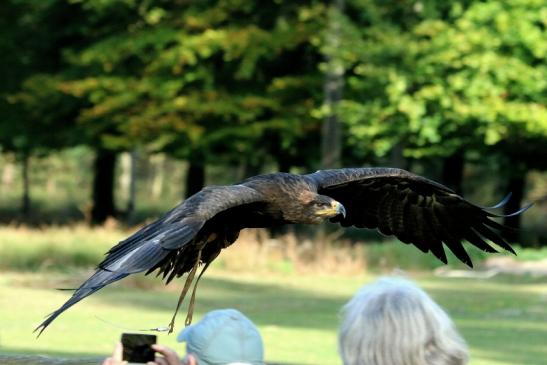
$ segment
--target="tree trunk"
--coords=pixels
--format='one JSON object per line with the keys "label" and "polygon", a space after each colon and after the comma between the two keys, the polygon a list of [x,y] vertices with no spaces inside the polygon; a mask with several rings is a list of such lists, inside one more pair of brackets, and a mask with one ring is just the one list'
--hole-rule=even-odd
{"label": "tree trunk", "polygon": [[150,163],[152,166],[153,176],[151,188],[151,195],[153,200],[155,201],[159,199],[163,192],[164,183],[165,159],[165,154],[158,154],[150,156]]}
{"label": "tree trunk", "polygon": [[327,65],[327,72],[324,87],[325,98],[324,102],[328,109],[329,113],[324,120],[322,128],[322,141],[321,150],[322,155],[321,168],[335,168],[340,167],[341,161],[342,138],[341,125],[337,112],[338,105],[342,97],[344,69],[337,54],[340,47],[341,29],[339,18],[344,9],[344,0],[335,0],[330,12],[329,23],[329,28],[327,38],[328,52],[325,56]]}
{"label": "tree trunk", "polygon": [[289,173],[292,166],[289,156],[283,155],[285,154],[280,154],[277,159],[278,166],[279,172],[285,172]]}
{"label": "tree trunk", "polygon": [[30,213],[31,208],[30,193],[30,185],[29,170],[30,156],[25,153],[22,158],[22,176],[23,190],[22,201],[21,212],[24,217],[28,217]]}
{"label": "tree trunk", "polygon": [[247,160],[242,160],[237,168],[236,180],[240,181],[249,177],[255,176],[260,174],[262,172],[261,167],[261,163],[251,163]]}
{"label": "tree trunk", "polygon": [[129,215],[131,214],[134,208],[134,196],[135,162],[135,152],[124,152],[119,156],[120,174],[118,179],[119,183],[119,188],[118,192],[121,197],[122,201],[126,201],[126,208],[124,214]]}
{"label": "tree trunk", "polygon": [[1,179],[0,177],[1,183],[1,189],[0,191],[5,192],[9,191],[13,188],[12,186],[14,182],[15,170],[15,168],[13,164],[9,162],[6,162],[3,169]]}
{"label": "tree trunk", "polygon": [[186,177],[185,188],[185,194],[186,198],[187,198],[200,191],[204,187],[205,179],[205,166],[200,163],[189,162]]}
{"label": "tree trunk", "polygon": [[[504,208],[504,214],[510,214],[520,209],[524,195],[526,179],[526,175],[524,170],[518,170],[509,178],[508,191],[512,193],[512,197],[511,198]],[[504,225],[515,229],[504,232],[504,238],[510,242],[518,242],[520,238],[521,216],[520,214],[518,215],[504,218]],[[522,241],[518,243],[524,244]]]}
{"label": "tree trunk", "polygon": [[93,206],[91,212],[91,222],[94,224],[99,224],[104,223],[108,217],[114,216],[116,212],[114,201],[114,177],[116,161],[116,153],[103,149],[97,149],[94,165],[94,171],[93,192],[92,196],[93,202]]}
{"label": "tree trunk", "polygon": [[407,161],[404,156],[404,148],[402,142],[397,142],[393,147],[391,151],[389,159],[390,163],[390,166],[393,167],[404,169],[408,169],[408,165]]}
{"label": "tree trunk", "polygon": [[443,160],[442,173],[442,183],[452,189],[458,194],[461,195],[463,191],[462,182],[463,184],[463,174],[465,162],[464,155],[463,151],[459,150],[453,154]]}
{"label": "tree trunk", "polygon": [[137,170],[137,166],[138,154],[136,150],[130,151],[130,155],[129,184],[129,191],[127,203],[127,214],[129,215],[133,213],[135,209],[136,201],[136,182],[137,176],[136,172]]}

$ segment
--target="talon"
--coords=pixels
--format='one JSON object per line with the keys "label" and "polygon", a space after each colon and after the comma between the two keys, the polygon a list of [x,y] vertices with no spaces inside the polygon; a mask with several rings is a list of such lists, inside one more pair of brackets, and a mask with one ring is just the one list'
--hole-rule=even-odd
{"label": "talon", "polygon": [[185,321],[185,325],[188,326],[192,323],[193,313],[194,309],[195,301],[197,286],[202,276],[208,267],[211,261],[207,262],[209,263],[206,263],[198,277],[194,285],[190,301],[186,319]]}

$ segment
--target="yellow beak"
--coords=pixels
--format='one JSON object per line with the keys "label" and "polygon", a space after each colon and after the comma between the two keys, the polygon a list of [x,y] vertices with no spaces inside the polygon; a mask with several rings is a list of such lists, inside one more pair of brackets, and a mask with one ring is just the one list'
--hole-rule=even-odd
{"label": "yellow beak", "polygon": [[316,214],[320,216],[330,217],[334,217],[341,214],[345,219],[346,215],[346,211],[344,206],[340,203],[336,201],[335,200],[331,206],[331,207],[321,210],[317,211]]}

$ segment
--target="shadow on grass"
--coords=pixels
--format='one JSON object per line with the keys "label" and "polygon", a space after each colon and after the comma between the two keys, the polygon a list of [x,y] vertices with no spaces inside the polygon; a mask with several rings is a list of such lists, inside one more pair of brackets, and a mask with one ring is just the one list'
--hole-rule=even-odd
{"label": "shadow on grass", "polygon": [[[0,364],[5,365],[86,365],[101,364],[106,356],[103,354],[86,354],[82,353],[78,354],[65,352],[57,352],[37,351],[30,349],[23,349],[25,350],[11,351],[3,351],[0,355]],[[268,365],[296,365],[298,364],[280,363],[278,362],[274,363],[268,362]]]}
{"label": "shadow on grass", "polygon": [[533,329],[528,325],[536,323],[532,321],[513,321],[509,324],[505,323],[503,327],[499,326],[497,321],[493,319],[491,320],[477,320],[472,323],[461,324],[458,326],[467,342],[473,346],[474,354],[482,358],[501,363],[512,364],[543,365],[547,364],[547,350],[545,346],[545,341],[547,338],[547,331],[539,329]]}
{"label": "shadow on grass", "polygon": [[37,350],[32,348],[16,349],[0,347],[0,364],[5,364],[9,360],[13,360],[13,363],[18,357],[22,362],[26,357],[41,356],[46,356],[56,360],[65,359],[73,359],[75,358],[89,360],[89,362],[95,361],[96,362],[105,358],[106,354],[90,353],[86,353],[84,352],[80,353],[57,351]]}
{"label": "shadow on grass", "polygon": [[[0,364],[5,365],[82,365],[101,364],[102,362],[108,355],[103,354],[81,353],[50,351],[52,352],[40,350],[28,349],[7,350],[0,347]],[[298,364],[292,363],[268,362],[267,365],[296,365]]]}

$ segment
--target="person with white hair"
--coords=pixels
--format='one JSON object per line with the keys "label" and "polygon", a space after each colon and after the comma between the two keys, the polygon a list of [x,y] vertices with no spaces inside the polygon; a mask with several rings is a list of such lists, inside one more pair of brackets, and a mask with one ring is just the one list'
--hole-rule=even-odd
{"label": "person with white hair", "polygon": [[343,318],[339,332],[339,350],[344,365],[466,365],[469,359],[467,344],[458,333],[450,317],[432,298],[416,285],[405,279],[386,277],[364,286],[354,296],[342,309]]}
{"label": "person with white hair", "polygon": [[[175,350],[163,345],[152,345],[152,349],[162,356],[156,356],[154,363],[149,361],[148,365],[264,365],[264,354],[262,337],[253,322],[236,309],[222,309],[209,312],[197,323],[183,329],[176,338],[180,342],[186,342],[186,356],[181,360]],[[122,360],[122,346],[118,344],[112,357],[106,358],[102,365],[122,365],[127,363]]]}

